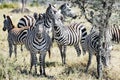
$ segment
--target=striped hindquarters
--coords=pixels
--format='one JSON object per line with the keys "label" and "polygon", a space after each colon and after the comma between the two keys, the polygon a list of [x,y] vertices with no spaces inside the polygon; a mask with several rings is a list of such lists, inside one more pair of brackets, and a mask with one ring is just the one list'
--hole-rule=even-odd
{"label": "striped hindquarters", "polygon": [[27,30],[25,29],[24,29],[15,28],[11,30],[8,35],[8,40],[12,42],[14,44],[23,44],[26,38],[27,34]]}
{"label": "striped hindquarters", "polygon": [[94,31],[95,32],[91,32],[85,39],[85,43],[84,50],[85,48],[88,52],[91,51],[93,52],[91,53],[97,53],[98,51],[99,44],[98,46],[99,42],[98,44],[99,37],[99,33]]}
{"label": "striped hindquarters", "polygon": [[112,37],[112,41],[119,43],[120,41],[120,31],[119,26],[118,26],[114,24],[115,25],[112,25],[110,30]]}
{"label": "striped hindquarters", "polygon": [[35,23],[36,22],[35,18],[29,15],[23,15],[25,16],[21,18],[18,23],[17,26],[19,28],[23,27],[28,26],[32,27]]}

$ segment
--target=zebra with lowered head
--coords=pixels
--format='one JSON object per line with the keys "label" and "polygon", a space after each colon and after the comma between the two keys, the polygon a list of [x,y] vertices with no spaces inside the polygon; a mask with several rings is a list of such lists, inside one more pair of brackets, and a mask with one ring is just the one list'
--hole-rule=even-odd
{"label": "zebra with lowered head", "polygon": [[81,53],[81,51],[79,47],[80,42],[82,45],[82,43],[85,39],[85,37],[87,34],[87,32],[85,26],[81,25],[83,24],[78,23],[74,23],[68,26],[64,26],[63,22],[62,22],[60,13],[54,9],[56,7],[54,7],[51,5],[50,4],[51,12],[52,10],[51,14],[54,25],[53,28],[54,35],[54,39],[57,41],[58,45],[58,46],[60,50],[62,61],[63,64],[67,63],[66,62],[66,46],[70,46],[73,45],[77,51],[78,55],[82,54]]}
{"label": "zebra with lowered head", "polygon": [[9,56],[11,57],[13,50],[13,45],[14,47],[15,57],[17,57],[17,45],[21,44],[21,46],[24,42],[26,37],[25,33],[26,35],[27,31],[26,30],[30,27],[17,28],[14,26],[10,17],[11,16],[6,16],[4,13],[3,18],[4,16],[4,20],[3,25],[4,23],[3,31],[9,30],[8,31],[8,38],[7,36],[9,47]]}
{"label": "zebra with lowered head", "polygon": [[40,57],[39,55],[40,69],[40,75],[42,75],[46,76],[45,69],[45,60],[46,52],[49,51],[50,53],[51,41],[51,40],[48,34],[46,33],[44,23],[44,22],[40,20],[38,21],[37,21],[33,27],[29,27],[33,29],[28,29],[28,32],[25,43],[26,48],[30,51],[31,59],[30,74],[32,70],[33,65],[35,68],[35,75],[37,72],[37,59],[36,54],[39,53]]}
{"label": "zebra with lowered head", "polygon": [[[100,46],[98,40],[99,42],[99,32],[97,31],[93,31],[88,35],[86,36],[85,40],[83,46],[84,44],[84,48],[89,54],[88,62],[85,70],[86,74],[88,71],[88,69],[91,63],[92,57],[94,54],[96,57],[97,62],[96,60],[97,63],[97,70],[99,70],[99,65],[98,67],[99,61],[98,62],[99,58],[99,53],[98,55],[100,48],[99,49]],[[110,62],[110,57],[111,57],[110,53],[112,49],[112,45],[107,43],[103,43],[102,46],[105,50],[106,51],[102,50],[101,55],[101,61],[104,66],[108,66]],[[111,40],[111,38],[107,39],[110,40]],[[98,75],[99,77],[99,74]]]}

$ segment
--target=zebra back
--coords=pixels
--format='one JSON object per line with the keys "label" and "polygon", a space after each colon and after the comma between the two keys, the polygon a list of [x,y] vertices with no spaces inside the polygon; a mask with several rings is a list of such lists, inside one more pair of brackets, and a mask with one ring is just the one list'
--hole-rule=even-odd
{"label": "zebra back", "polygon": [[34,17],[29,15],[24,15],[19,21],[17,25],[18,27],[19,28],[27,26],[31,26],[30,27],[34,26],[34,25],[36,21]]}

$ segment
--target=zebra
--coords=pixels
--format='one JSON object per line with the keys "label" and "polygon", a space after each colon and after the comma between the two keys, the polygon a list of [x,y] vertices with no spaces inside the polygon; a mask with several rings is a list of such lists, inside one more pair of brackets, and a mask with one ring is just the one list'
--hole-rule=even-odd
{"label": "zebra", "polygon": [[27,26],[31,26],[30,27],[34,26],[35,22],[36,22],[37,14],[38,13],[34,13],[33,16],[27,15],[25,15],[21,18],[20,19],[17,25],[18,29],[19,28]]}
{"label": "zebra", "polygon": [[77,17],[77,16],[73,10],[70,8],[72,7],[69,3],[65,3],[63,4],[57,9],[60,10],[61,13],[64,17],[65,20],[67,17],[71,17],[72,19],[76,19]]}
{"label": "zebra", "polygon": [[40,54],[39,58],[40,66],[40,75],[42,75],[47,76],[45,72],[45,60],[46,52],[49,51],[50,53],[51,41],[51,40],[49,36],[46,32],[45,29],[44,22],[39,20],[39,21],[36,22],[34,26],[29,28],[28,31],[28,32],[25,43],[26,48],[30,51],[31,58],[31,62],[30,71],[29,72],[31,73],[33,65],[35,68],[35,75],[37,72],[37,59],[36,54],[39,53]]}
{"label": "zebra", "polygon": [[118,43],[120,42],[120,29],[118,25],[114,24],[110,27],[111,36],[112,34],[112,41]]}
{"label": "zebra", "polygon": [[27,31],[26,30],[30,27],[17,28],[14,26],[10,17],[11,16],[5,16],[7,15],[3,14],[4,19],[3,24],[4,24],[3,28],[3,32],[4,31],[8,30],[8,38],[7,36],[9,47],[9,57],[11,57],[13,50],[12,52],[13,48],[14,45],[15,58],[16,56],[17,58],[17,45],[21,44],[22,45],[23,45],[26,37],[25,33],[26,35]]}
{"label": "zebra", "polygon": [[64,26],[63,21],[62,23],[61,17],[62,17],[59,12],[55,11],[54,7],[52,6],[48,7],[52,9],[49,10],[53,11],[51,13],[52,19],[54,23],[53,29],[54,33],[54,39],[57,41],[58,45],[61,55],[63,65],[66,64],[66,46],[72,46],[72,44],[75,48],[79,56],[81,53],[81,51],[79,47],[79,43],[83,44],[81,43],[84,42],[85,39],[84,39],[87,34],[87,32],[85,26],[84,26],[80,23],[74,23],[68,26]]}
{"label": "zebra", "polygon": [[[34,16],[26,15],[23,16],[25,17],[22,17],[19,21],[17,25],[19,28],[26,26],[33,26],[34,25],[36,20],[39,20],[39,15],[45,16],[43,17],[45,18],[44,21],[46,29],[46,30],[48,33],[51,32],[53,24],[52,20],[49,16],[49,12],[46,11],[45,13],[41,14],[42,13],[38,14],[36,12],[32,15]],[[74,18],[74,20],[77,16],[70,7],[70,4],[66,3],[62,4],[58,9],[60,12],[64,17],[64,18],[69,17]]]}
{"label": "zebra", "polygon": [[[110,34],[112,38],[112,42],[114,42],[119,43],[120,41],[120,29],[118,25],[114,24],[112,24],[111,26],[110,24],[109,30],[109,34]],[[94,26],[92,27],[90,32],[94,31],[98,31],[99,29],[96,27]]]}
{"label": "zebra", "polygon": [[[88,62],[86,67],[85,72],[86,74],[88,71],[88,69],[91,63],[92,57],[94,54],[96,57],[97,63],[98,65],[98,59],[99,47],[100,47],[98,42],[99,40],[99,32],[95,31],[92,32],[88,35],[86,37],[84,41],[84,45],[83,43],[84,47],[84,48],[87,52],[88,50],[89,56]],[[112,46],[109,44],[105,44],[105,42],[102,46],[104,47],[102,48],[106,48],[107,45],[109,47],[105,50],[107,50],[107,54],[106,52],[102,50],[101,58],[102,62],[102,63],[104,66],[108,66],[109,65],[111,56],[110,53],[112,49]]]}

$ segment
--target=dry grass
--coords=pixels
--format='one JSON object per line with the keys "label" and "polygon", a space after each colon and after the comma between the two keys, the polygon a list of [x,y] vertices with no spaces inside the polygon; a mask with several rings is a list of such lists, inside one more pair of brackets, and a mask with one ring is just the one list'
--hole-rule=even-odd
{"label": "dry grass", "polygon": [[[0,80],[49,80],[47,79],[52,80],[96,80],[96,62],[95,57],[93,57],[91,66],[90,67],[88,71],[88,74],[85,74],[84,72],[88,58],[88,54],[87,54],[84,56],[77,57],[77,55],[73,47],[68,47],[67,50],[67,65],[63,66],[62,67],[61,60],[61,59],[59,51],[56,45],[56,43],[54,43],[52,50],[52,54],[50,59],[49,59],[47,54],[46,59],[46,73],[51,77],[44,78],[46,77],[42,77],[34,76],[28,73],[29,72],[30,62],[30,56],[28,51],[24,48],[24,52],[20,52],[20,46],[17,51],[18,52],[18,56],[16,60],[13,53],[12,58],[8,58],[8,49],[7,36],[7,32],[3,32],[2,30],[3,22],[3,15],[4,13],[10,15],[12,15],[12,20],[15,25],[16,25],[21,16],[25,15],[23,14],[14,14],[8,13],[12,10],[10,9],[2,9],[4,10],[0,10],[0,23],[1,21],[0,28]],[[120,44],[116,44],[115,43],[114,48],[111,54],[112,56],[111,64],[109,68],[105,69],[104,68],[103,75],[103,80],[120,80],[120,75],[119,77],[120,71],[120,50]],[[29,9],[32,11],[35,12],[45,12],[46,7],[34,7]],[[86,22],[83,24],[86,25],[86,26],[89,32],[90,27],[90,24]],[[78,20],[73,20],[74,23],[74,21],[79,22],[85,22],[84,18],[81,18],[81,20],[77,19]],[[77,9],[76,11],[78,11]]]}

